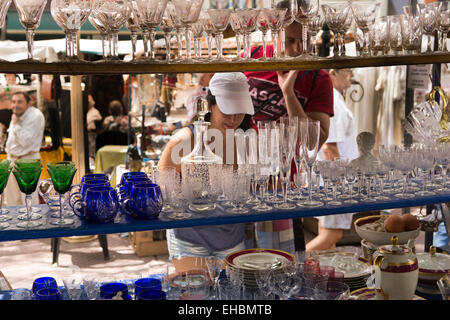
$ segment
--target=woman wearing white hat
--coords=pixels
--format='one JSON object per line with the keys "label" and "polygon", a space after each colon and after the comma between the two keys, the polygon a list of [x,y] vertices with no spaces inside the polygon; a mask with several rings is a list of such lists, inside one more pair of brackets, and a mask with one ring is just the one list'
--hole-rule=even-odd
{"label": "woman wearing white hat", "polygon": [[[215,129],[221,131],[223,138],[223,153],[219,155],[226,160],[226,129],[234,130],[240,128],[244,130],[251,128],[250,118],[254,113],[253,104],[249,93],[247,79],[243,73],[236,72],[234,73],[217,73],[211,78],[208,93],[206,97],[209,103],[210,111],[204,118],[210,123],[209,129]],[[215,256],[220,259],[224,259],[228,254],[245,248],[245,231],[244,224],[229,224],[217,226],[202,226],[167,230],[167,240],[170,259],[184,256]],[[159,168],[175,167],[177,172],[181,172],[181,163],[177,160],[186,155],[192,150],[194,143],[194,130],[192,125],[180,130],[170,139],[163,152],[158,164]],[[180,144],[191,145],[191,150],[181,149],[183,154],[178,154]]]}

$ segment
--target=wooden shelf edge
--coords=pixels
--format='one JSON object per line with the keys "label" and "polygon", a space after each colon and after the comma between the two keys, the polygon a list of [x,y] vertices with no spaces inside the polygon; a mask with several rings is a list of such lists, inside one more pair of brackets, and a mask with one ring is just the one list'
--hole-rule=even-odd
{"label": "wooden shelf edge", "polygon": [[405,55],[370,57],[350,57],[333,59],[331,58],[323,58],[311,60],[264,61],[240,62],[200,63],[152,63],[140,62],[136,63],[124,62],[115,63],[113,62],[104,62],[98,63],[81,61],[79,62],[56,62],[52,63],[38,62],[25,62],[21,61],[15,62],[0,61],[0,72],[5,73],[61,74],[68,75],[102,74],[106,75],[111,74],[142,74],[165,73],[206,73],[242,71],[252,71],[301,70],[340,68],[357,68],[402,65],[450,63],[450,53],[433,53],[431,54]]}

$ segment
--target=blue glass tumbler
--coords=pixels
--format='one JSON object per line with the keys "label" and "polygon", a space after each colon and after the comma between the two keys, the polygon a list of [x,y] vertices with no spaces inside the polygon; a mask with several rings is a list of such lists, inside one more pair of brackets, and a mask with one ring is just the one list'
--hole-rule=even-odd
{"label": "blue glass tumbler", "polygon": [[136,219],[156,219],[159,215],[162,209],[163,205],[163,197],[160,188],[157,184],[149,183],[134,184],[128,198],[124,200],[121,206],[122,212]]}
{"label": "blue glass tumbler", "polygon": [[166,300],[166,294],[165,292],[161,290],[147,289],[148,290],[143,290],[138,293],[136,299],[137,300]]}
{"label": "blue glass tumbler", "polygon": [[121,179],[119,184],[122,186],[127,178],[136,177],[147,177],[147,174],[145,172],[141,172],[140,171],[136,172],[126,172],[122,174]]}
{"label": "blue glass tumbler", "polygon": [[51,277],[40,277],[36,279],[35,279],[32,286],[32,290],[33,294],[36,294],[37,291],[44,288],[57,288],[57,283],[55,278]]}
{"label": "blue glass tumbler", "polygon": [[110,184],[108,180],[98,179],[94,179],[96,180],[88,180],[81,184],[79,190],[74,192],[72,191],[69,198],[69,204],[74,211],[75,209],[75,203],[79,200],[85,200],[86,194],[87,189],[90,187],[101,186],[110,187]]}
{"label": "blue glass tumbler", "polygon": [[101,299],[111,299],[115,297],[119,292],[122,292],[122,298],[125,300],[130,300],[131,298],[128,293],[128,287],[126,284],[118,282],[110,282],[112,283],[107,283],[102,285],[100,288],[100,295]]}
{"label": "blue glass tumbler", "polygon": [[160,290],[162,289],[161,285],[161,281],[159,279],[151,278],[143,278],[136,281],[135,282],[135,297],[137,297],[139,293],[139,292],[151,289],[154,290]]}
{"label": "blue glass tumbler", "polygon": [[35,294],[35,299],[38,300],[62,300],[62,296],[61,291],[57,288],[44,288],[37,290],[37,292]]}

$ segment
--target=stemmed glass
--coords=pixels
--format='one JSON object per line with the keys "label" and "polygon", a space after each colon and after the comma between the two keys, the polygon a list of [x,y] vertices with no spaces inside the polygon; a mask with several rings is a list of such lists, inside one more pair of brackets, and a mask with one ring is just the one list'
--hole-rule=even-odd
{"label": "stemmed glass", "polygon": [[271,31],[271,33],[273,44],[273,54],[271,59],[275,59],[275,60],[279,59],[278,48],[278,35],[283,25],[284,19],[288,8],[271,8],[269,9],[263,9],[267,18],[267,22]]}
{"label": "stemmed glass", "polygon": [[257,154],[257,165],[255,175],[255,180],[259,186],[260,192],[260,203],[253,208],[253,210],[260,211],[264,212],[272,210],[272,207],[268,206],[265,202],[264,198],[265,194],[266,186],[270,176],[270,160],[269,153],[268,124],[264,122],[258,122],[257,150],[251,150]]}
{"label": "stemmed glass", "polygon": [[[294,18],[290,10],[287,10],[281,25],[280,31],[279,35],[280,49],[279,59],[283,60],[287,60],[292,59],[292,57],[286,56],[285,47],[286,43],[285,34],[286,28],[293,23],[294,19]],[[278,8],[282,7],[281,3],[284,3],[284,0],[272,0],[272,7]]]}
{"label": "stemmed glass", "polygon": [[254,9],[236,9],[236,14],[240,17],[242,25],[243,31],[243,39],[245,58],[246,61],[252,61],[251,54],[251,33],[255,31],[257,27],[258,17],[260,13],[260,10]]}
{"label": "stemmed glass", "polygon": [[213,295],[212,299],[218,298],[218,285],[217,287],[218,281],[224,260],[218,259],[214,256],[209,256],[205,258],[205,262],[207,267],[210,279],[213,281]]}
{"label": "stemmed glass", "polygon": [[450,190],[447,186],[446,188],[447,180],[447,178],[448,166],[450,162],[450,145],[448,144],[441,144],[437,146],[436,153],[436,160],[437,164],[441,167],[441,174],[442,176],[441,187],[436,190],[436,191],[441,192],[446,192]]}
{"label": "stemmed glass", "polygon": [[227,27],[229,22],[230,16],[232,11],[229,9],[210,9],[206,11],[210,17],[213,28],[213,31],[215,35],[217,52],[217,56],[216,61],[226,61],[223,57],[223,33]]}
{"label": "stemmed glass", "polygon": [[301,1],[295,0],[291,0],[291,11],[295,21],[302,25],[302,54],[297,58],[302,59],[307,59],[312,57],[308,49],[308,20],[317,15],[319,11],[319,0],[305,0]]}
{"label": "stemmed glass", "polygon": [[231,177],[232,183],[230,195],[231,195],[230,200],[232,208],[228,209],[227,212],[241,214],[250,212],[248,208],[244,207],[244,203],[248,198],[250,187],[250,177],[246,169],[246,165],[239,167],[237,171],[232,172]]}
{"label": "stemmed glass", "polygon": [[166,62],[170,62],[171,49],[170,44],[171,38],[171,34],[174,29],[174,25],[172,20],[167,13],[167,8],[166,6],[166,10],[163,16],[160,27],[164,34],[165,43],[166,49]]}
{"label": "stemmed glass", "polygon": [[66,39],[66,50],[65,55],[67,60],[78,60],[78,50],[77,46],[78,42],[78,32],[89,16],[92,10],[94,0],[87,0],[83,1],[77,0],[52,0],[50,9],[52,17],[55,21],[64,31]]}
{"label": "stemmed glass", "polygon": [[198,20],[202,7],[204,0],[172,0],[173,5],[174,3],[176,14],[181,21],[184,28],[185,26],[186,50],[186,58],[185,62],[193,62],[191,50],[191,28],[192,24]]}
{"label": "stemmed glass", "polygon": [[139,11],[137,8],[136,0],[130,0],[130,14],[125,24],[126,28],[130,31],[130,35],[132,46],[132,61],[135,62],[136,60],[136,46],[138,38],[138,32],[140,28],[139,23],[138,14],[139,16]]}
{"label": "stemmed glass", "polygon": [[28,51],[28,62],[36,62],[33,56],[34,44],[34,39],[35,31],[40,24],[40,22],[47,0],[14,0],[14,3],[17,10],[20,22],[26,30],[26,34]]}
{"label": "stemmed glass", "polygon": [[345,23],[348,15],[352,7],[347,3],[340,3],[338,4],[323,4],[321,7],[327,24],[332,31],[334,35],[334,45],[333,54],[334,58],[339,57],[339,44],[338,37],[339,33],[342,29],[342,27]]}
{"label": "stemmed glass", "polygon": [[278,151],[279,149],[280,171],[280,175],[283,193],[283,203],[274,205],[277,209],[288,210],[294,209],[296,205],[287,201],[287,193],[288,185],[290,181],[291,173],[291,167],[295,145],[297,140],[295,126],[291,125],[288,116],[281,119],[279,127],[280,137]]}
{"label": "stemmed glass", "polygon": [[181,178],[180,173],[176,172],[174,178],[170,184],[166,184],[165,189],[166,187],[167,202],[170,209],[166,211],[169,218],[174,219],[186,219],[191,217],[192,215],[191,213],[187,212],[188,202],[183,192],[183,187]]}
{"label": "stemmed glass", "polygon": [[[40,160],[36,161],[28,161],[24,162],[19,159],[15,162],[15,166],[13,170],[13,173],[17,181],[19,187],[22,193],[25,193],[26,220],[17,224],[18,227],[23,228],[28,228],[37,227],[43,223],[40,221],[32,220],[31,201],[31,195],[36,189],[43,166]],[[18,218],[20,219],[20,215]]]}
{"label": "stemmed glass", "polygon": [[320,173],[324,183],[324,189],[325,197],[322,199],[325,201],[329,201],[333,200],[333,198],[329,196],[329,190],[331,179],[332,161],[330,160],[324,160],[320,161],[317,161],[316,164],[319,168]]}
{"label": "stemmed glass", "polygon": [[261,31],[262,35],[263,51],[263,56],[259,59],[264,61],[267,60],[267,54],[266,50],[267,46],[267,33],[269,29],[268,19],[266,11],[268,9],[261,9],[257,18],[257,27],[259,31]]}
{"label": "stemmed glass", "polygon": [[316,120],[305,119],[301,119],[299,125],[299,131],[302,132],[302,146],[304,154],[304,158],[308,168],[309,194],[309,199],[304,201],[299,205],[306,207],[318,207],[323,205],[323,202],[316,200],[312,200],[312,168],[316,159],[318,148],[320,133],[320,122]]}
{"label": "stemmed glass", "polygon": [[204,29],[204,24],[199,17],[199,19],[197,22],[192,25],[192,30],[194,41],[194,57],[196,61],[200,61],[201,60],[202,52],[202,40]]}
{"label": "stemmed glass", "polygon": [[331,165],[330,170],[330,179],[332,184],[333,196],[333,200],[330,201],[326,204],[336,206],[341,204],[343,203],[339,200],[337,200],[337,192],[338,184],[340,181],[341,172],[343,169],[340,164],[338,160],[334,160],[329,164]]}
{"label": "stemmed glass", "polygon": [[433,3],[417,3],[417,9],[418,15],[421,21],[423,33],[427,36],[427,46],[426,53],[434,52],[432,41],[433,34],[437,27],[438,12],[440,9],[440,2],[435,2]]}
{"label": "stemmed glass", "polygon": [[340,56],[342,57],[346,57],[346,56],[345,35],[351,27],[353,23],[354,20],[352,12],[350,10],[345,21],[342,25],[340,30],[339,31],[341,45],[340,50]]}
{"label": "stemmed glass", "polygon": [[448,1],[443,1],[445,2],[441,2],[441,8],[442,9],[437,12],[437,26],[438,30],[441,34],[439,38],[439,51],[443,52],[447,52],[448,51],[447,44],[447,36],[450,31],[450,2]]}
{"label": "stemmed glass", "polygon": [[[232,29],[235,33],[237,51],[237,55],[235,59],[232,60],[234,61],[240,61],[244,59],[241,57],[242,39],[243,36],[242,31],[242,26],[240,18],[236,11],[233,11],[230,16],[230,18],[229,22],[232,28]],[[245,50],[245,45],[244,48]]]}
{"label": "stemmed glass", "polygon": [[[175,28],[177,43],[177,55],[175,59],[174,58],[174,62],[181,62],[183,61],[182,44],[183,35],[185,32],[185,28],[179,16],[178,15],[174,5],[171,1],[167,3],[167,4],[165,13],[168,19],[167,22],[169,25],[169,20],[171,25]],[[146,45],[145,43],[144,41],[144,45]],[[163,20],[164,22],[164,17]],[[146,48],[145,46],[144,49]]]}
{"label": "stemmed glass", "polygon": [[47,170],[50,175],[55,190],[59,195],[59,219],[50,222],[53,224],[58,225],[69,225],[74,223],[74,219],[64,219],[63,212],[64,206],[63,204],[64,194],[71,189],[73,179],[75,174],[77,170],[74,162],[68,161],[64,161],[60,162],[52,162],[47,164]]}
{"label": "stemmed glass", "polygon": [[409,150],[398,149],[391,154],[395,159],[394,165],[395,169],[399,170],[403,177],[404,181],[403,188],[403,192],[393,195],[400,198],[413,198],[415,195],[411,193],[408,193],[408,187],[409,175],[410,171],[414,169],[415,163],[415,157],[413,152],[409,152]]}
{"label": "stemmed glass", "polygon": [[143,34],[148,35],[149,46],[148,48],[149,50],[148,55],[146,52],[146,58],[150,59],[152,62],[156,62],[155,55],[156,51],[154,47],[154,43],[156,38],[156,27],[159,27],[161,24],[168,0],[136,0],[136,5],[139,12],[139,20],[142,31],[143,29]]}
{"label": "stemmed glass", "polygon": [[92,13],[94,13],[96,18],[101,25],[105,27],[108,32],[108,35],[110,39],[110,55],[108,59],[119,61],[121,61],[118,56],[118,34],[120,29],[126,22],[130,15],[131,11],[131,6],[129,1],[119,0],[95,0],[93,8]]}
{"label": "stemmed glass", "polygon": [[363,32],[363,43],[361,53],[363,55],[369,55],[369,30],[374,21],[377,16],[378,11],[381,5],[379,2],[371,4],[372,3],[357,3],[353,2],[351,6],[353,13],[354,19],[358,28]]}
{"label": "stemmed glass", "polygon": [[308,25],[308,29],[311,36],[312,47],[311,51],[313,56],[317,56],[318,55],[316,42],[317,44],[317,35],[322,28],[325,21],[324,17],[322,14],[318,14],[310,19],[309,18]]}
{"label": "stemmed glass", "polygon": [[269,135],[270,143],[269,141],[270,147],[270,161],[271,165],[270,167],[270,171],[272,186],[272,198],[267,200],[270,203],[279,203],[283,201],[278,198],[278,191],[277,193],[278,185],[278,177],[280,173],[280,154],[279,150],[280,146],[280,129],[276,121],[271,121],[268,130]]}
{"label": "stemmed glass", "polygon": [[88,19],[91,24],[99,33],[101,38],[102,44],[102,55],[103,59],[99,61],[103,62],[107,61],[111,54],[111,44],[108,38],[108,30],[105,25],[104,25],[98,20],[97,15],[95,11],[91,11],[91,13],[88,18]]}
{"label": "stemmed glass", "polygon": [[[12,1],[13,0],[4,0],[0,1],[0,26],[2,26],[4,25],[7,14]],[[4,59],[0,59],[0,61],[5,61]]]}
{"label": "stemmed glass", "polygon": [[380,187],[379,192],[375,198],[377,200],[389,200],[390,198],[385,195],[385,187],[384,189],[385,180],[387,177],[389,172],[389,168],[386,164],[381,161],[378,161],[374,163],[375,172],[379,182]]}
{"label": "stemmed glass", "polygon": [[203,28],[206,35],[207,49],[208,54],[207,58],[207,62],[212,60],[212,47],[214,35],[213,34],[214,29],[213,26],[212,22],[207,11],[201,11],[199,19],[203,24]]}
{"label": "stemmed glass", "polygon": [[11,217],[7,215],[8,211],[7,210],[2,208],[3,206],[3,199],[2,195],[5,188],[7,184],[10,174],[12,170],[12,167],[10,167],[10,162],[9,160],[5,160],[0,163],[0,230],[4,229],[8,227],[9,227],[9,223],[5,222],[12,219]]}
{"label": "stemmed glass", "polygon": [[426,190],[426,179],[429,174],[430,170],[434,168],[435,162],[434,150],[430,148],[425,148],[416,150],[416,163],[419,170],[422,174],[422,181],[423,187],[421,191],[416,193],[421,196],[426,196],[433,195],[433,192]]}
{"label": "stemmed glass", "polygon": [[349,191],[349,198],[343,201],[345,202],[343,203],[354,204],[359,202],[353,198],[353,190],[357,177],[357,171],[355,167],[351,164],[350,163],[346,165],[345,170],[345,175],[346,181],[348,185]]}

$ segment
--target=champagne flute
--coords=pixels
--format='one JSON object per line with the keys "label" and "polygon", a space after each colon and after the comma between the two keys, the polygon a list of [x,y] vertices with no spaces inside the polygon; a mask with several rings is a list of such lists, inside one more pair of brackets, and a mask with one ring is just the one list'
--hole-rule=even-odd
{"label": "champagne flute", "polygon": [[308,120],[300,119],[299,130],[303,131],[303,136],[302,145],[304,154],[304,158],[306,163],[308,167],[309,195],[309,199],[304,201],[299,205],[306,207],[318,207],[323,205],[323,202],[312,199],[312,168],[316,159],[318,148],[320,133],[320,121],[314,120],[306,119]]}
{"label": "champagne flute", "polygon": [[74,223],[74,219],[65,219],[63,213],[63,207],[64,209],[63,201],[65,193],[70,190],[74,176],[77,170],[74,162],[68,161],[64,161],[60,162],[52,162],[47,164],[47,170],[50,175],[55,190],[59,195],[59,209],[60,213],[58,218],[60,219],[51,221],[51,224],[58,225],[69,225]]}

